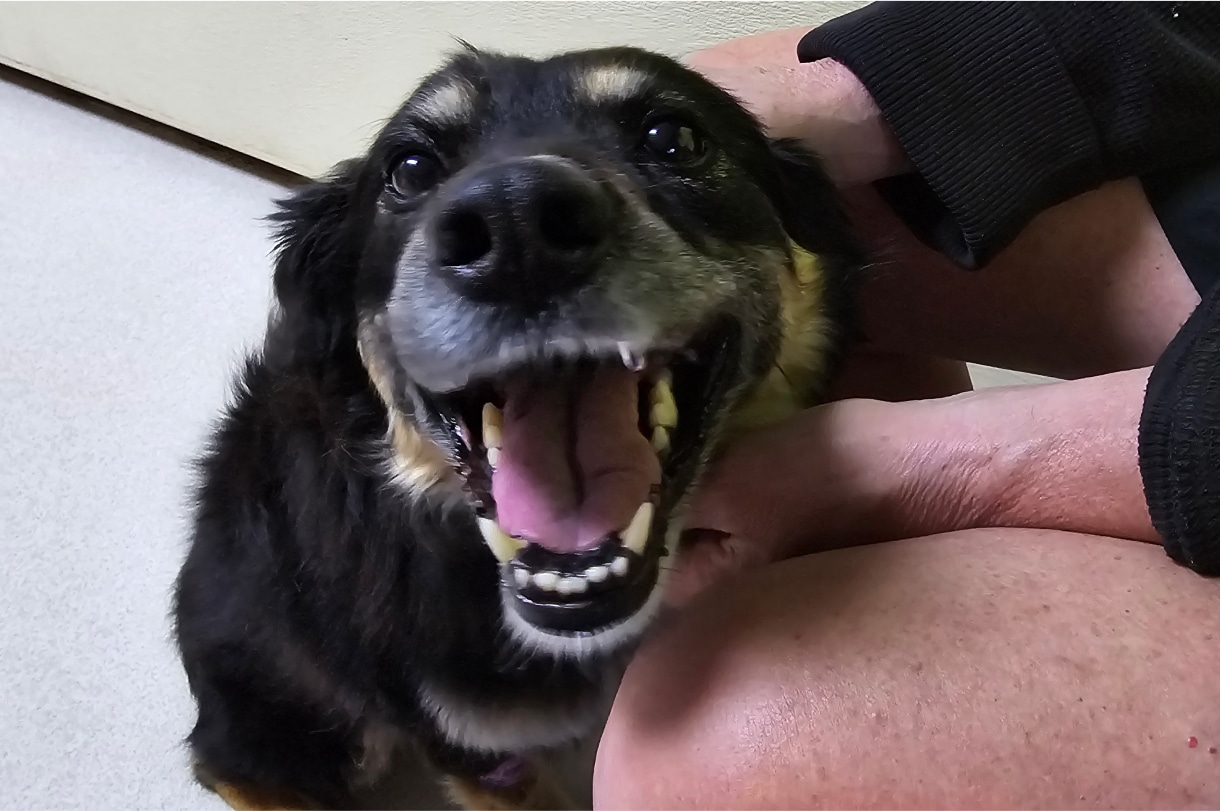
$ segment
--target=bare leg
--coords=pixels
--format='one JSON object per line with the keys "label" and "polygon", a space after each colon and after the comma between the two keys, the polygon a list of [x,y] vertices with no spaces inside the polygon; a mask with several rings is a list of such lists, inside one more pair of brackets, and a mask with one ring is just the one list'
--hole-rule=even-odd
{"label": "bare leg", "polygon": [[766,567],[706,595],[647,645],[628,672],[599,752],[594,795],[598,808],[803,808],[840,807],[1175,808],[1220,806],[1220,585],[1172,564],[1157,545],[1033,530],[977,531],[826,553]]}
{"label": "bare leg", "polygon": [[853,195],[857,220],[872,245],[879,246],[880,262],[864,292],[864,327],[876,350],[970,361],[1059,377],[1080,377],[1152,365],[1200,300],[1158,223],[1138,181],[1131,179],[1109,184],[1041,213],[986,269],[965,271],[919,243],[865,191]]}

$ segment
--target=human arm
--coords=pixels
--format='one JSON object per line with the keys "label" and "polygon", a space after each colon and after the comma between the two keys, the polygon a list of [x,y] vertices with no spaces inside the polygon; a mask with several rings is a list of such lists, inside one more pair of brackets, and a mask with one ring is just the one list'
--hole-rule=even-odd
{"label": "human arm", "polygon": [[893,403],[849,399],[813,409],[730,447],[700,488],[687,517],[686,544],[678,558],[670,593],[680,605],[711,583],[746,568],[831,549],[982,527],[1051,529],[1162,543],[1173,558],[1206,575],[1220,575],[1220,516],[1213,494],[1220,489],[1220,291],[1218,287],[1199,307],[1156,367],[1035,386],[984,390],[942,399]]}
{"label": "human arm", "polygon": [[824,156],[833,177],[843,184],[876,182],[891,205],[924,240],[967,267],[986,264],[1040,211],[1110,180],[1182,166],[1220,154],[1220,10],[1209,4],[1127,3],[875,3],[811,30],[789,29],[738,39],[689,55],[686,62],[738,95],[778,136],[798,137]]}
{"label": "human arm", "polygon": [[1035,213],[1108,181],[1195,162],[1220,153],[1220,11],[1209,4],[1131,3],[876,3],[811,30],[797,46],[801,61],[830,58],[846,66],[869,90],[918,172],[881,184],[890,204],[922,235],[963,265],[983,265],[1018,233]]}

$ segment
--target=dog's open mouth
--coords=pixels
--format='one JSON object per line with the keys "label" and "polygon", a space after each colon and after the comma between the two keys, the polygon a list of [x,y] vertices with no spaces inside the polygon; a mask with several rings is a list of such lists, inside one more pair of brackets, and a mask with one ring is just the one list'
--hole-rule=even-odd
{"label": "dog's open mouth", "polygon": [[455,428],[461,436],[471,494],[480,508],[479,525],[488,546],[502,565],[502,583],[521,617],[538,628],[563,633],[594,633],[633,615],[645,604],[658,580],[669,514],[699,460],[715,418],[733,384],[739,346],[737,323],[725,317],[682,348],[637,350],[623,343],[609,356],[586,355],[510,367],[492,379],[479,380],[441,399],[442,409],[458,417]]}

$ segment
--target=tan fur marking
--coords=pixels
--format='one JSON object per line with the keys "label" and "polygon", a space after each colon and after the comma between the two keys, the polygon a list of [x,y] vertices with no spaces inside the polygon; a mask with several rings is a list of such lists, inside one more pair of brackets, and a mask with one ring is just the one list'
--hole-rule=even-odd
{"label": "tan fur marking", "polygon": [[456,475],[439,447],[421,434],[406,416],[397,408],[392,375],[386,367],[374,335],[375,326],[367,323],[361,327],[358,340],[360,356],[368,374],[389,413],[389,436],[392,453],[393,476],[396,483],[409,493],[419,496],[443,482],[454,482]]}
{"label": "tan fur marking", "polygon": [[453,122],[458,123],[471,117],[475,111],[476,89],[465,80],[455,79],[449,83],[432,88],[420,97],[413,106],[417,112],[430,121],[440,124]]}
{"label": "tan fur marking", "polygon": [[421,435],[415,427],[401,412],[391,410],[391,441],[394,453],[395,477],[407,490],[420,495],[454,476],[453,470],[442,452],[435,443]]}
{"label": "tan fur marking", "polygon": [[628,67],[607,65],[591,68],[580,77],[580,85],[586,97],[592,102],[615,101],[631,97],[640,91],[646,80],[644,75]]}
{"label": "tan fur marking", "polygon": [[240,787],[227,783],[218,783],[211,788],[233,811],[311,811],[316,807],[300,801]]}
{"label": "tan fur marking", "polygon": [[729,432],[731,437],[762,428],[788,418],[814,404],[808,401],[809,393],[818,387],[823,371],[823,359],[829,343],[828,326],[822,313],[824,285],[818,257],[794,245],[792,249],[792,266],[780,276],[781,298],[782,343],[775,366],[749,399],[736,411]]}

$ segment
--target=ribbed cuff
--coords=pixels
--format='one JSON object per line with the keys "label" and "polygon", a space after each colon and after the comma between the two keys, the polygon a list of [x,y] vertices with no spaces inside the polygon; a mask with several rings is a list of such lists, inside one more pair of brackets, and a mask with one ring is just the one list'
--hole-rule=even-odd
{"label": "ribbed cuff", "polygon": [[807,33],[797,48],[801,62],[830,57],[848,67],[867,87],[916,168],[919,176],[896,179],[878,186],[921,238],[968,268],[984,264],[1009,243],[1038,212],[1103,182],[1102,150],[1085,104],[1038,22],[1021,3],[918,3],[876,3],[835,19]]}
{"label": "ribbed cuff", "polygon": [[1203,575],[1220,576],[1220,452],[1220,284],[1213,288],[1180,331],[1151,371],[1139,428],[1139,462],[1144,489],[1153,526],[1160,535],[1169,556]]}

